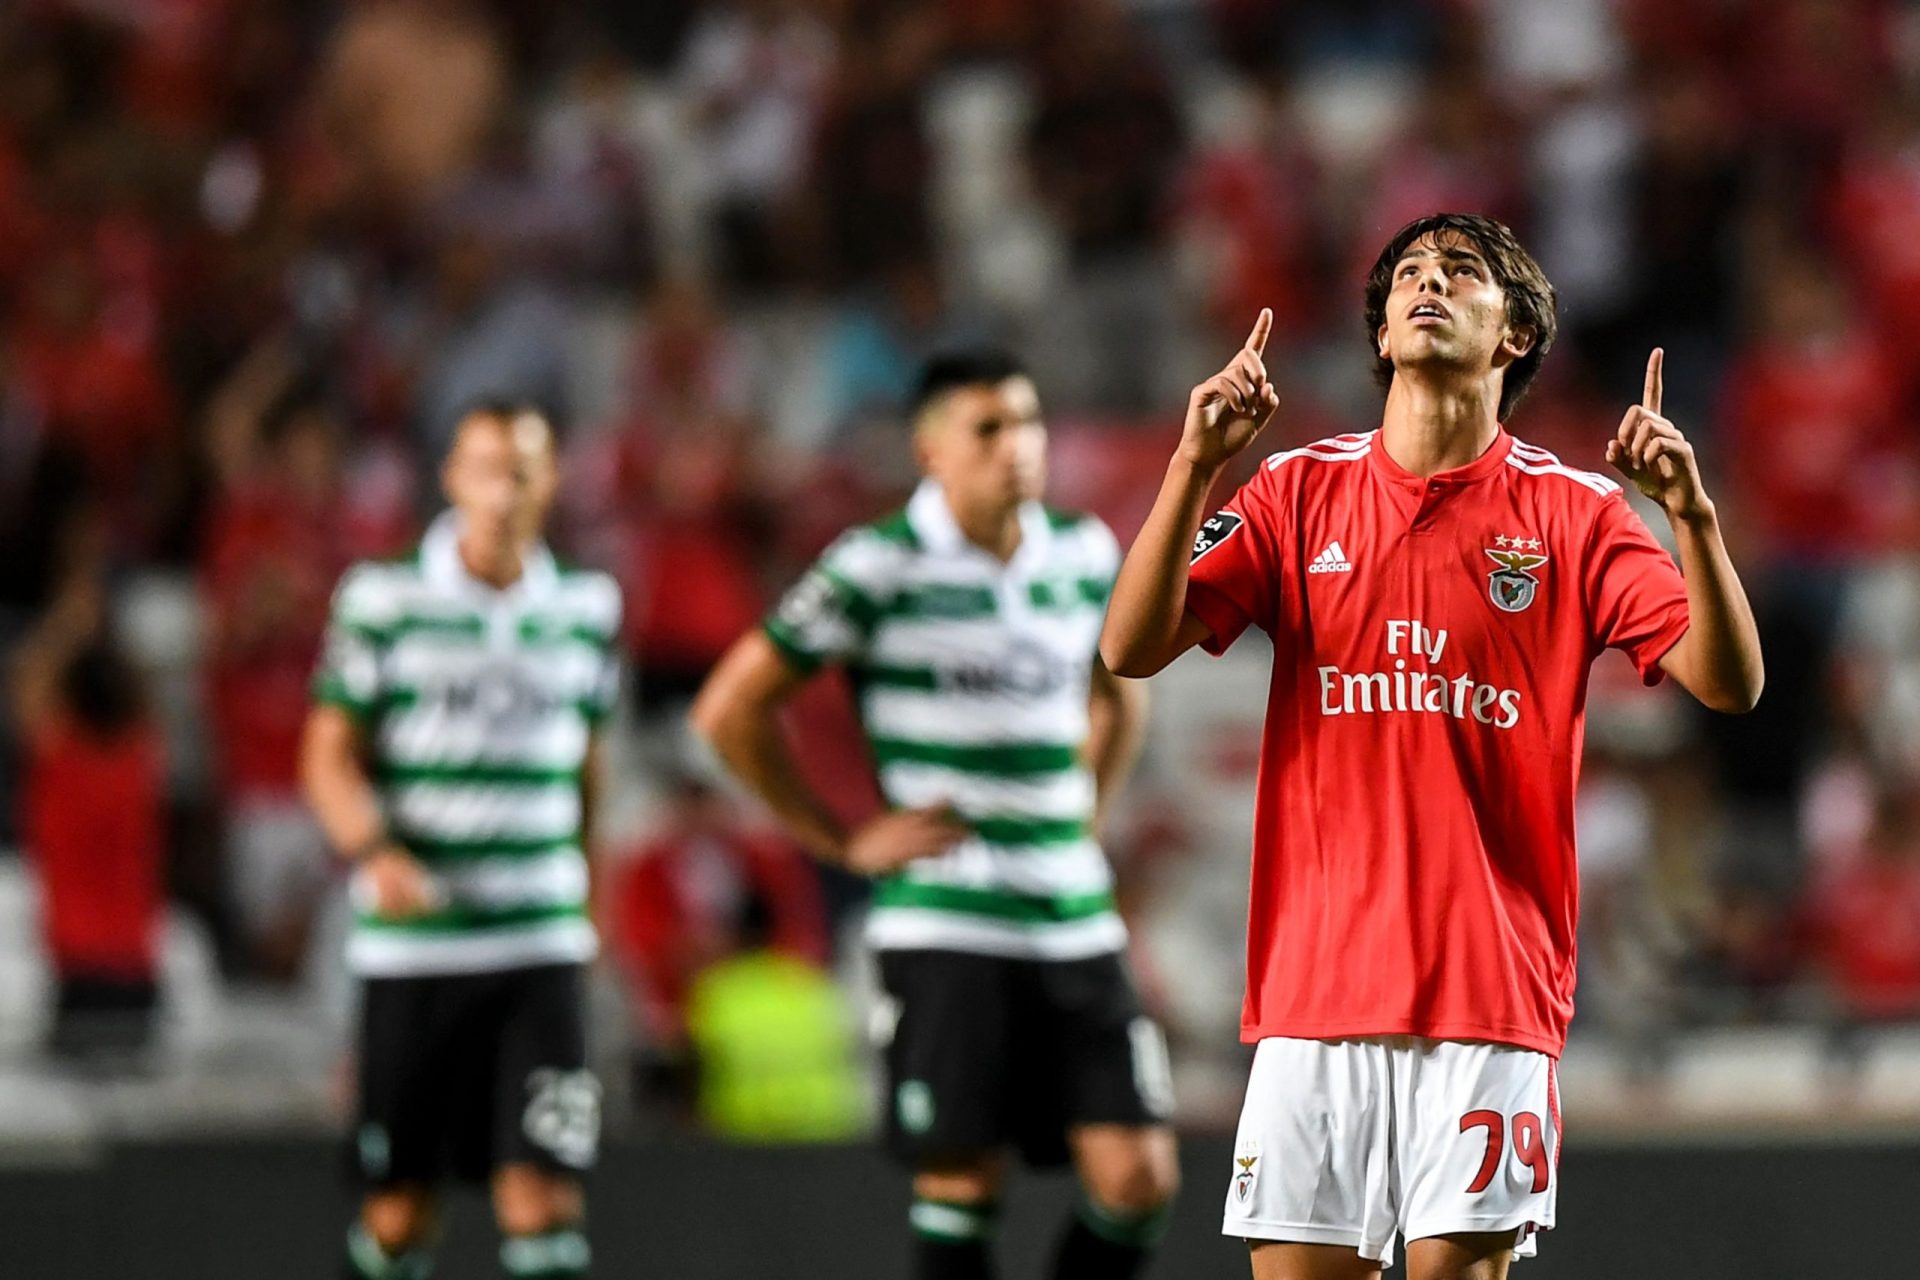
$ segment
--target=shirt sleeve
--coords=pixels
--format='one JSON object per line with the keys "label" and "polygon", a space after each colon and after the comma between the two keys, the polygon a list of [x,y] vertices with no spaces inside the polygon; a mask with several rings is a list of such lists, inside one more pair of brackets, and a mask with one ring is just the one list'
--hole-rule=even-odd
{"label": "shirt sleeve", "polygon": [[1272,632],[1277,614],[1279,573],[1276,530],[1277,514],[1272,473],[1264,467],[1220,510],[1203,522],[1196,536],[1191,555],[1185,609],[1206,624],[1212,634],[1201,646],[1216,657],[1226,651],[1250,623]]}
{"label": "shirt sleeve", "polygon": [[390,639],[390,622],[374,572],[363,565],[350,570],[340,582],[334,594],[319,664],[313,682],[313,700],[318,704],[339,707],[361,721],[371,719],[384,695],[383,658]]}
{"label": "shirt sleeve", "polygon": [[623,601],[619,587],[611,577],[601,576],[599,580],[599,590],[595,605],[594,629],[602,638],[598,648],[598,660],[592,684],[581,704],[582,713],[589,724],[596,726],[605,722],[617,709],[622,679],[622,666],[619,641],[622,634]]}
{"label": "shirt sleeve", "polygon": [[1664,677],[1658,663],[1686,631],[1690,622],[1685,583],[1671,555],[1655,538],[1621,492],[1604,499],[1590,539],[1586,583],[1595,649],[1619,648],[1632,660],[1646,685],[1656,684]]}
{"label": "shirt sleeve", "polygon": [[785,594],[762,625],[765,633],[793,669],[804,675],[828,664],[847,664],[858,660],[865,651],[885,599],[884,574],[886,553],[880,539],[857,529],[843,534]]}

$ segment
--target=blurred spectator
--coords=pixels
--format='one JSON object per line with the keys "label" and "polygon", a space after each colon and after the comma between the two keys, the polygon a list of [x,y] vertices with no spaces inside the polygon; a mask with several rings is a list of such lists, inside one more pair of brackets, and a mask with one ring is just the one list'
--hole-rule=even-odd
{"label": "blurred spectator", "polygon": [[747,289],[761,288],[789,276],[793,267],[779,222],[796,193],[810,154],[808,144],[836,58],[833,34],[802,0],[740,0],[708,6],[686,42],[678,78],[690,136],[689,159],[695,167],[688,176],[703,193],[713,237],[711,253],[721,279]]}
{"label": "blurred spectator", "polygon": [[91,576],[76,573],[19,649],[14,674],[14,711],[26,763],[20,830],[40,887],[44,939],[58,987],[51,1046],[56,1053],[86,1060],[134,1051],[147,1043],[157,1002],[156,957],[165,852],[164,772],[159,737],[152,725],[138,675],[107,626],[103,590]]}
{"label": "blurred spectator", "polygon": [[1034,71],[1039,100],[1028,138],[1031,181],[1056,217],[1068,254],[1069,274],[1044,311],[1035,341],[1036,376],[1046,394],[1077,406],[1113,411],[1173,402],[1165,373],[1183,315],[1174,305],[1166,265],[1153,249],[1167,217],[1185,129],[1170,87],[1115,0],[1075,0],[1046,9]]}
{"label": "blurred spectator", "polygon": [[255,971],[281,980],[296,976],[306,963],[311,927],[335,871],[332,853],[300,795],[297,776],[298,745],[310,702],[309,688],[334,583],[352,561],[398,551],[408,531],[403,488],[372,483],[348,485],[346,429],[317,389],[296,384],[282,352],[270,344],[258,351],[215,400],[210,429],[221,490],[209,517],[200,575],[209,613],[207,691],[225,819],[228,875]]}
{"label": "blurred spectator", "polygon": [[320,69],[317,92],[348,177],[348,189],[377,208],[421,209],[474,169],[507,103],[509,63],[503,35],[486,19],[484,6],[467,0],[356,0],[348,5]]}
{"label": "blurred spectator", "polygon": [[1317,174],[1284,88],[1264,84],[1251,91],[1225,94],[1214,113],[1213,136],[1190,156],[1176,205],[1176,232],[1181,249],[1204,283],[1206,319],[1221,333],[1244,328],[1263,306],[1274,310],[1274,332],[1280,341],[1303,335],[1318,319],[1321,254],[1310,196]]}
{"label": "blurred spectator", "polygon": [[1698,63],[1681,68],[1641,69],[1639,110],[1644,139],[1630,174],[1629,259],[1621,264],[1633,284],[1615,334],[1592,334],[1598,366],[1610,377],[1629,378],[1644,365],[1649,347],[1662,344],[1669,350],[1668,396],[1676,415],[1701,414],[1708,402],[1702,391],[1717,368],[1723,334],[1738,302],[1740,200],[1752,176],[1742,170],[1738,128],[1726,83]]}
{"label": "blurred spectator", "polygon": [[860,1136],[866,1126],[865,1088],[857,1064],[855,1022],[850,1006],[828,971],[815,962],[771,944],[767,906],[761,897],[749,894],[737,906],[739,949],[704,969],[694,981],[687,1003],[687,1027],[698,1069],[698,1116],[706,1131],[730,1140],[759,1143],[842,1142]]}
{"label": "blurred spectator", "polygon": [[149,557],[159,550],[157,539],[173,513],[168,505],[179,497],[179,405],[141,325],[122,327],[103,303],[103,281],[92,259],[71,245],[42,259],[28,278],[12,319],[13,362],[23,396],[39,419],[41,448],[68,454],[79,463],[88,491],[99,499],[108,515],[115,543],[124,553]]}
{"label": "blurred spectator", "polygon": [[1873,823],[1860,847],[1815,881],[1803,912],[1815,969],[1827,980],[1842,1019],[1859,1026],[1920,1019],[1920,788],[1909,778],[1883,780],[1876,793]]}
{"label": "blurred spectator", "polygon": [[1920,354],[1920,316],[1909,303],[1920,288],[1920,94],[1910,88],[1883,101],[1872,122],[1844,145],[1825,211],[1831,241],[1864,300],[1872,326],[1894,355],[1907,362]]}
{"label": "blurred spectator", "polygon": [[[1815,570],[1883,550],[1899,516],[1895,508],[1919,460],[1909,406],[1914,383],[1912,373],[1882,347],[1878,330],[1859,321],[1834,271],[1799,244],[1782,244],[1765,253],[1756,277],[1754,333],[1727,370],[1719,453],[1745,534],[1768,560]],[[1839,580],[1832,578],[1830,595],[1838,594]]]}
{"label": "blurred spectator", "polygon": [[1829,720],[1833,689],[1829,675],[1835,634],[1854,566],[1887,546],[1898,500],[1910,491],[1915,448],[1907,411],[1909,377],[1878,346],[1874,332],[1854,319],[1841,285],[1797,244],[1766,251],[1757,294],[1757,331],[1728,372],[1720,452],[1740,530],[1762,556],[1748,574],[1769,660],[1769,689],[1761,707],[1736,728],[1723,718],[1705,717],[1726,793],[1735,798],[1723,860],[1743,887],[1775,898],[1798,887],[1801,857],[1793,817],[1821,746],[1820,727]]}
{"label": "blurred spectator", "polygon": [[859,25],[841,60],[841,71],[815,143],[812,176],[822,200],[829,280],[842,287],[868,287],[885,273],[931,260],[933,248],[928,192],[933,159],[922,116],[921,96],[937,52],[940,29],[936,5],[922,2],[873,8],[871,21]]}
{"label": "blurred spectator", "polygon": [[[610,944],[637,1003],[649,1079],[670,1087],[691,1053],[690,1004],[699,975],[723,961],[749,951],[771,948],[806,966],[822,967],[828,958],[828,940],[817,875],[803,853],[778,836],[744,827],[734,804],[691,777],[683,775],[672,782],[658,833],[616,862],[606,908]],[[749,921],[748,902],[760,915]],[[745,932],[750,922],[759,932]]]}
{"label": "blurred spectator", "polygon": [[627,638],[638,674],[635,689],[644,712],[680,708],[728,644],[758,619],[764,597],[756,562],[772,514],[758,493],[757,423],[747,411],[755,373],[740,340],[700,283],[676,275],[660,284],[634,336],[620,398],[623,414],[606,431],[587,437],[568,451],[568,516],[582,549],[619,577],[628,601]]}

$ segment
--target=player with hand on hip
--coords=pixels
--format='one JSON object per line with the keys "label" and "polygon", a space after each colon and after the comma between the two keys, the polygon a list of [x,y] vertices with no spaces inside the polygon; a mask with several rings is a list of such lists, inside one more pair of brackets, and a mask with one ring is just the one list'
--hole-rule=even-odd
{"label": "player with hand on hip", "polygon": [[[739,777],[822,859],[877,879],[867,930],[888,996],[889,1145],[914,1173],[915,1280],[983,1280],[992,1274],[991,1237],[1010,1147],[1038,1166],[1073,1162],[1087,1194],[1058,1244],[1054,1280],[1125,1280],[1140,1273],[1161,1233],[1177,1177],[1164,1041],[1140,1005],[1122,955],[1127,933],[1113,903],[1111,872],[1098,840],[1099,819],[1130,768],[1142,725],[1141,690],[1111,677],[1094,651],[1120,549],[1101,520],[1043,506],[1047,434],[1033,380],[1005,353],[981,351],[936,358],[924,372],[913,410],[914,450],[925,477],[903,512],[843,533],[758,630],[736,643],[696,700],[692,721]],[[889,812],[846,831],[801,779],[781,739],[776,710],[806,679],[828,663],[847,669]]]}

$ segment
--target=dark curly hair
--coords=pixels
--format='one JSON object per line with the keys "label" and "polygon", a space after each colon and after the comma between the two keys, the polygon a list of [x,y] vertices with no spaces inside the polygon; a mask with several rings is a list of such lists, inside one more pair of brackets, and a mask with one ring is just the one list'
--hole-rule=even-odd
{"label": "dark curly hair", "polygon": [[1506,421],[1537,375],[1557,333],[1556,292],[1540,267],[1505,224],[1480,214],[1441,213],[1414,220],[1397,232],[1383,249],[1369,273],[1365,289],[1365,316],[1369,348],[1375,353],[1375,380],[1384,388],[1391,384],[1394,371],[1391,360],[1378,355],[1378,333],[1386,318],[1386,302],[1392,288],[1394,267],[1413,244],[1430,235],[1463,238],[1486,259],[1490,272],[1506,296],[1508,323],[1533,328],[1537,338],[1528,353],[1512,363],[1505,372],[1498,415]]}

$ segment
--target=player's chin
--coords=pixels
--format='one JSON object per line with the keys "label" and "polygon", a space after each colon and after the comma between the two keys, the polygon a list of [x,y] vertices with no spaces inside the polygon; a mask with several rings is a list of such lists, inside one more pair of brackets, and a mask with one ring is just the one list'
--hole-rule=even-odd
{"label": "player's chin", "polygon": [[1045,486],[1045,477],[1043,472],[1023,473],[1012,474],[1005,486],[1006,496],[1011,500],[1017,502],[1035,501],[1041,499]]}

